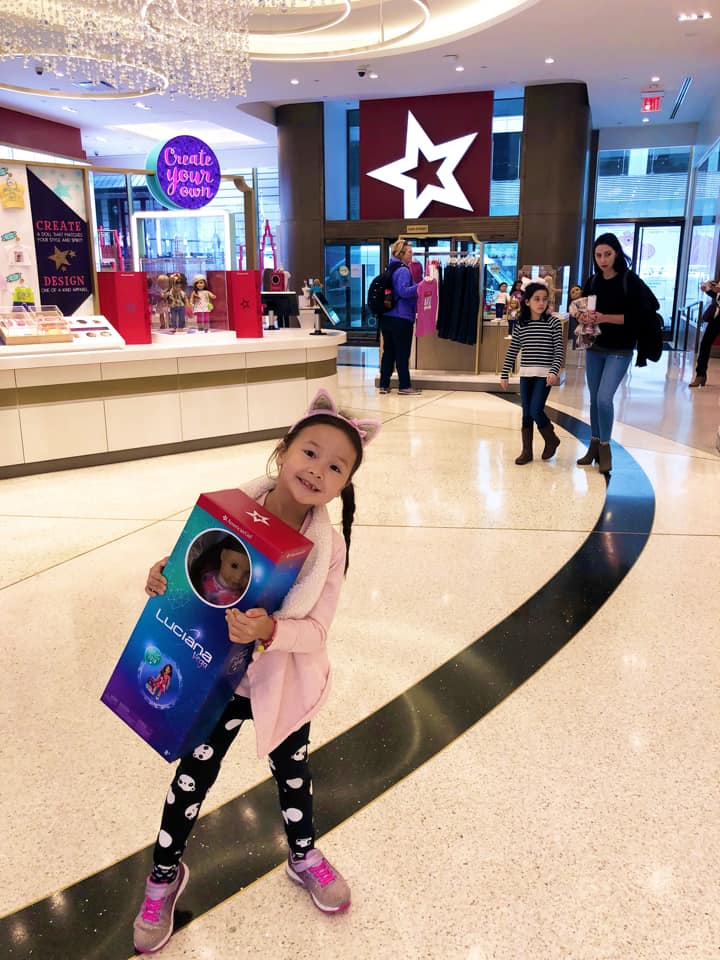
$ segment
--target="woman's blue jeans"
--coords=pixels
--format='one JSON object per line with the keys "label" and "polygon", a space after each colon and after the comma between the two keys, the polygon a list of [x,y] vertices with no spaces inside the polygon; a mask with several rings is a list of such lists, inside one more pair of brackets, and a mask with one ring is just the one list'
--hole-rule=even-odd
{"label": "woman's blue jeans", "polygon": [[546,426],[550,421],[544,411],[545,406],[550,390],[545,377],[528,377],[520,376],[520,392],[522,408],[522,428],[532,427],[534,421],[539,429]]}
{"label": "woman's blue jeans", "polygon": [[589,349],[586,353],[586,376],[590,397],[590,416],[592,437],[598,438],[602,443],[610,442],[614,416],[613,398],[632,361],[632,354],[615,354],[598,350]]}

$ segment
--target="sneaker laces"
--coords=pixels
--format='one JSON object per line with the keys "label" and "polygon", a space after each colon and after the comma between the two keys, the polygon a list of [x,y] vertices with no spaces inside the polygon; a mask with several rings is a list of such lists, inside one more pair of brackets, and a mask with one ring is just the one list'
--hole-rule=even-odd
{"label": "sneaker laces", "polygon": [[147,922],[154,924],[159,923],[159,915],[163,905],[165,898],[156,899],[146,896],[142,909],[142,919]]}
{"label": "sneaker laces", "polygon": [[324,857],[319,864],[307,868],[319,885],[324,887],[335,880],[335,873]]}

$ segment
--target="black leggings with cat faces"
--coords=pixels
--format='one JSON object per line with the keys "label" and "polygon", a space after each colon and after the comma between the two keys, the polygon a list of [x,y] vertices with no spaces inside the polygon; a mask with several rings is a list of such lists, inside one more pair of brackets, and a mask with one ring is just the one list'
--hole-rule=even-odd
{"label": "black leggings with cat faces", "polygon": [[[187,842],[207,793],[217,778],[224,757],[245,720],[253,718],[249,699],[235,695],[227,705],[219,721],[207,740],[181,759],[165,801],[160,829],[154,848],[153,863],[164,871],[176,867],[182,858]],[[269,755],[269,765],[277,784],[281,811],[290,850],[297,859],[302,859],[314,845],[315,835],[313,821],[312,786],[308,755],[310,723],[294,732]]]}

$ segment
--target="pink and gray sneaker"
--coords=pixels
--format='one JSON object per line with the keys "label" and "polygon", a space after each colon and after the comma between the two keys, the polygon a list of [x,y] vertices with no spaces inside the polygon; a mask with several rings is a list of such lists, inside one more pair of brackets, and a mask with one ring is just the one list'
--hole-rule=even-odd
{"label": "pink and gray sneaker", "polygon": [[149,877],[146,883],[145,898],[134,923],[134,946],[138,953],[153,953],[161,949],[168,941],[172,935],[174,927],[174,913],[176,902],[187,884],[189,877],[189,869],[181,862],[176,879],[170,884],[154,883]]}
{"label": "pink and gray sneaker", "polygon": [[345,911],[350,905],[350,890],[345,880],[323,855],[321,851],[315,848],[309,852],[303,861],[294,861],[289,853],[286,871],[291,880],[306,889],[316,906],[322,911],[328,913],[339,913]]}

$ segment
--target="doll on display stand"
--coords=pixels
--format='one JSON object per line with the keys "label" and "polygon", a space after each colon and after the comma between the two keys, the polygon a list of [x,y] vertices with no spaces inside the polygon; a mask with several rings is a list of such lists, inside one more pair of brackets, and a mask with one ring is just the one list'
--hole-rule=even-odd
{"label": "doll on display stand", "polygon": [[210,313],[213,308],[213,302],[217,296],[208,289],[206,278],[199,274],[194,277],[190,301],[193,313],[199,332],[209,332]]}
{"label": "doll on display stand", "polygon": [[170,276],[170,286],[165,296],[166,302],[169,308],[169,332],[174,335],[178,329],[184,331],[185,329],[185,320],[186,316],[185,312],[188,301],[185,291],[184,276],[179,273],[175,273]]}
{"label": "doll on display stand", "polygon": [[158,275],[156,283],[158,290],[157,313],[160,329],[166,329],[168,325],[168,319],[169,309],[167,301],[167,295],[170,285],[170,280],[167,274],[163,273]]}
{"label": "doll on display stand", "polygon": [[501,320],[505,315],[509,299],[509,295],[507,291],[507,283],[503,282],[499,286],[498,291],[494,297],[495,315],[497,320]]}
{"label": "doll on display stand", "polygon": [[506,308],[506,313],[508,321],[508,334],[505,339],[511,339],[513,329],[515,323],[519,317],[521,307],[523,300],[523,278],[519,276],[514,282],[508,297]]}

